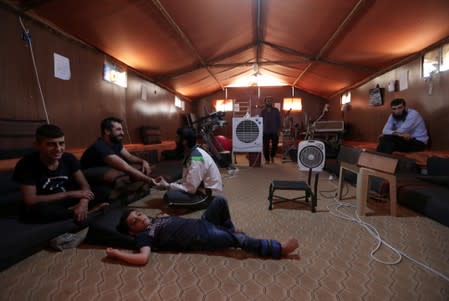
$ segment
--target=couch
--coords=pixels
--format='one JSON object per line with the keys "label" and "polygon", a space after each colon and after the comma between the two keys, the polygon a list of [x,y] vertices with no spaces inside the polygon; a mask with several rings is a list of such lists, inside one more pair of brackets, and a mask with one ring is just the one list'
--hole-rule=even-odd
{"label": "couch", "polygon": [[398,203],[407,207],[444,225],[449,226],[449,158],[431,157],[427,161],[427,175],[418,175],[398,177],[397,183],[398,195]]}
{"label": "couch", "polygon": [[[398,159],[398,164],[395,173],[397,177],[397,199],[399,204],[413,210],[418,213],[428,217],[444,225],[449,226],[449,158],[444,158],[435,156],[428,158],[425,167],[409,157],[404,157],[397,154],[389,155],[379,153],[379,155]],[[339,172],[339,162],[343,160],[348,163],[355,164],[362,149],[356,147],[342,146],[337,160],[326,160],[326,170],[330,173],[338,176]],[[372,177],[370,190],[374,192],[381,197],[387,197],[389,192],[388,184],[380,178]],[[343,174],[344,180],[352,184],[356,185],[357,175],[349,171],[345,170]],[[424,176],[423,171],[427,172]]]}
{"label": "couch", "polygon": [[12,181],[12,171],[2,171],[0,174],[0,233],[0,271],[46,247],[51,239],[61,234],[68,232],[76,232],[82,228],[72,221],[74,220],[69,220],[45,224],[33,224],[24,222],[20,218],[20,205],[22,200],[18,185]]}

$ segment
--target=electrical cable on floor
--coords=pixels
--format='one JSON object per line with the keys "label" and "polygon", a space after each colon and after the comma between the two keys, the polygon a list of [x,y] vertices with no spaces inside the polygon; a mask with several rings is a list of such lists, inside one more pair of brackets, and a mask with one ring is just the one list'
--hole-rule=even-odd
{"label": "electrical cable on floor", "polygon": [[30,48],[30,52],[33,64],[35,74],[37,83],[39,90],[42,103],[45,116],[47,124],[51,124],[49,119],[45,101],[42,89],[40,82],[40,80],[37,69],[32,44],[31,37],[29,31],[29,29],[26,29],[21,17],[19,15],[19,21],[23,30],[23,36],[26,40],[27,41]]}
{"label": "electrical cable on floor", "polygon": [[[370,234],[377,240],[377,245],[372,249],[370,253],[370,257],[376,261],[388,265],[394,265],[399,263],[402,261],[402,257],[404,257],[435,274],[439,276],[448,282],[449,282],[449,277],[431,267],[431,266],[421,262],[408,255],[402,251],[397,249],[382,239],[377,229],[372,225],[368,223],[363,221],[360,217],[357,212],[357,206],[353,204],[345,202],[340,201],[334,197],[335,203],[327,206],[329,213],[338,218],[353,222],[363,227]],[[397,259],[392,261],[385,261],[380,259],[375,256],[375,254],[379,249],[383,244],[395,254],[397,255]],[[343,207],[356,208],[355,213],[355,217],[349,215],[340,211],[339,208]],[[330,208],[335,205],[335,212]]]}

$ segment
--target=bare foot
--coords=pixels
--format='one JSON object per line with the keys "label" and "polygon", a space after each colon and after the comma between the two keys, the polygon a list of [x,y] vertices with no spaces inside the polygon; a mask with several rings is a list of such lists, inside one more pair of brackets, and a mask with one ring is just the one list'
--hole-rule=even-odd
{"label": "bare foot", "polygon": [[282,256],[285,256],[291,253],[297,249],[299,245],[298,240],[294,238],[290,238],[285,242],[281,244],[281,252]]}
{"label": "bare foot", "polygon": [[89,213],[90,213],[100,210],[104,209],[108,207],[109,207],[110,204],[108,202],[105,202],[98,204],[91,208],[88,212]]}

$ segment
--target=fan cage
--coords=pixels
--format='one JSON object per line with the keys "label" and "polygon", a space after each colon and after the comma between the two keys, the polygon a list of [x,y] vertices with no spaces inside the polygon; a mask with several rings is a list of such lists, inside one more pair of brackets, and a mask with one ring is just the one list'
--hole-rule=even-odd
{"label": "fan cage", "polygon": [[257,139],[259,135],[259,128],[256,122],[255,122],[251,120],[243,120],[237,125],[235,130],[237,138],[241,141],[245,143],[251,143],[257,140]]}
{"label": "fan cage", "polygon": [[322,149],[314,145],[310,145],[303,148],[300,152],[298,156],[298,160],[302,163],[301,164],[308,168],[312,168],[311,169],[319,167],[322,163],[324,159]]}

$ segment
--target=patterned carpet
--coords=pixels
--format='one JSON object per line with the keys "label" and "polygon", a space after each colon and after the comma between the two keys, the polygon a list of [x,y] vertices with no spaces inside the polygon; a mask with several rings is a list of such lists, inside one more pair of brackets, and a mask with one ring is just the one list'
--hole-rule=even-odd
{"label": "patterned carpet", "polygon": [[[449,282],[405,258],[397,265],[385,265],[377,262],[370,257],[370,252],[376,245],[376,241],[358,224],[338,218],[328,212],[328,205],[335,212],[335,201],[331,198],[335,194],[336,180],[329,180],[329,174],[321,173],[319,186],[318,212],[312,214],[307,206],[297,203],[275,204],[272,211],[268,210],[268,187],[272,179],[305,179],[306,175],[299,172],[293,163],[278,163],[256,168],[250,168],[245,158],[239,160],[239,171],[235,176],[224,175],[224,194],[229,201],[232,216],[236,226],[255,237],[274,238],[282,241],[293,236],[300,240],[300,249],[287,259],[277,260],[258,258],[238,250],[203,253],[152,253],[149,263],[143,267],[133,267],[105,258],[104,248],[83,244],[78,248],[56,252],[44,250],[0,273],[0,300],[221,300],[449,300]],[[383,239],[415,259],[430,265],[447,276],[449,275],[449,228],[400,208],[399,213],[401,217],[394,218],[387,215],[379,215],[379,208],[389,207],[373,203],[376,213],[362,219],[376,227]],[[156,192],[132,205],[150,207],[146,212],[153,214],[159,212],[160,201]],[[393,253],[383,246],[375,255],[383,260],[395,260]],[[347,201],[354,203],[354,188],[347,186]],[[354,209],[343,207],[342,211],[352,215]],[[197,217],[202,213],[198,211],[186,214]]]}

